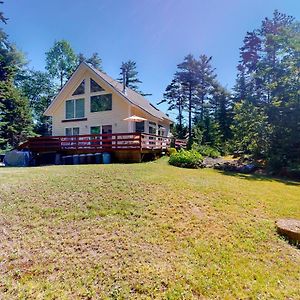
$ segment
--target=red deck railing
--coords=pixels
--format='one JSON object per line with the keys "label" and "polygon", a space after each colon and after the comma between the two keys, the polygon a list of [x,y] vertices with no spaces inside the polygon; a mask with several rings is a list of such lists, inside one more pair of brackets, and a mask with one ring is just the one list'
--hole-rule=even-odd
{"label": "red deck railing", "polygon": [[28,149],[33,152],[72,152],[76,153],[83,152],[88,152],[93,153],[100,152],[127,151],[129,150],[134,151],[167,149],[170,145],[170,138],[146,133],[115,133],[111,134],[95,134],[71,136],[58,136],[36,137],[29,138],[28,141],[19,146],[19,149]]}

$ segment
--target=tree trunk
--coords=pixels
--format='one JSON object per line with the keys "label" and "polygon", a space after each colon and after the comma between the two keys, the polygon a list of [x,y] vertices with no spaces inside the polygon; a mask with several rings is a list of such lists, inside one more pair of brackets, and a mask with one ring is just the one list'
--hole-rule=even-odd
{"label": "tree trunk", "polygon": [[62,89],[63,85],[63,74],[61,71],[60,78],[60,89]]}
{"label": "tree trunk", "polygon": [[189,89],[189,101],[188,118],[188,135],[189,133],[188,142],[188,146],[189,150],[191,148],[192,140],[192,89],[190,84]]}

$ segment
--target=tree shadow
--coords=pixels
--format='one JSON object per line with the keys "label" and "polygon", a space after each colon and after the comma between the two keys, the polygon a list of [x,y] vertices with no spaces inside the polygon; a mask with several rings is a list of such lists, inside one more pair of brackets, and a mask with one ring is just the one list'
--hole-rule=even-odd
{"label": "tree shadow", "polygon": [[288,178],[282,178],[268,175],[256,174],[248,174],[240,173],[232,171],[216,170],[220,173],[224,175],[230,176],[246,180],[253,181],[258,181],[277,182],[282,183],[291,186],[300,186],[300,182],[295,180],[292,180]]}

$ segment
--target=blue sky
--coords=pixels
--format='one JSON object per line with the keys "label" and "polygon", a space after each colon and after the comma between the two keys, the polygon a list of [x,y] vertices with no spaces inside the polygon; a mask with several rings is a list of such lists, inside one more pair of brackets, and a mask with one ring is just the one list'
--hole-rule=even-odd
{"label": "blue sky", "polygon": [[21,50],[25,52],[32,67],[38,70],[43,70],[45,65],[45,53],[53,44],[55,40],[64,39],[68,40],[76,52],[81,52],[88,56],[97,51],[103,60],[103,68],[110,76],[117,78],[121,62],[130,59],[136,60],[140,78],[143,82],[141,89],[145,92],[154,94],[148,98],[154,103],[161,99],[164,89],[171,80],[176,69],[176,65],[182,61],[185,55],[191,53],[195,55],[206,54],[213,57],[213,64],[216,69],[219,81],[229,89],[233,86],[236,74],[236,68],[239,58],[239,49],[246,32],[259,27],[263,17],[270,16],[276,8],[285,13],[292,15],[300,21],[300,0],[140,0],[53,0],[49,1],[33,0],[6,0],[4,4],[0,6],[9,20],[4,29]]}

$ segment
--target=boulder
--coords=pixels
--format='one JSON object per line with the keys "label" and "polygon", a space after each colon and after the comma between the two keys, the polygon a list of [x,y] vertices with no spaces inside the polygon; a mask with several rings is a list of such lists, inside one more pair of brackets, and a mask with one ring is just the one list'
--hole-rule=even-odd
{"label": "boulder", "polygon": [[280,219],[276,221],[277,231],[279,234],[284,236],[293,243],[300,245],[300,220],[292,219]]}

